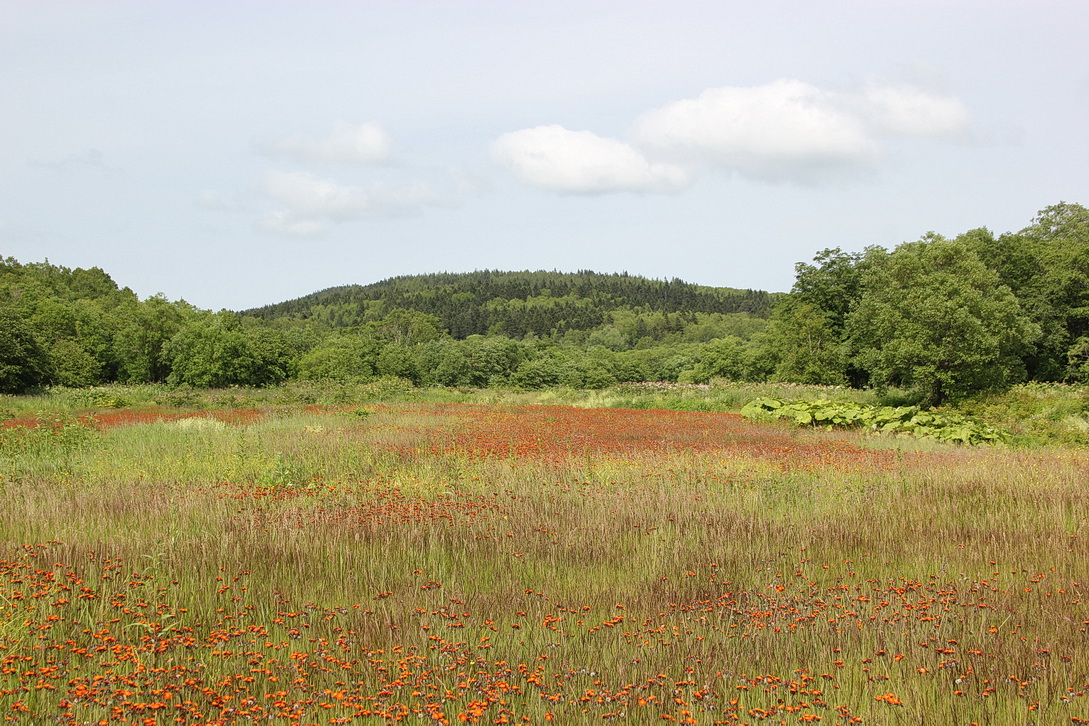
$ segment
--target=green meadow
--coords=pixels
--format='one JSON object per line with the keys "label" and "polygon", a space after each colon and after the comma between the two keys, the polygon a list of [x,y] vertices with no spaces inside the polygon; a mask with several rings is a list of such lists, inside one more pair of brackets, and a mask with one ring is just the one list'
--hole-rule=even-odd
{"label": "green meadow", "polygon": [[1079,447],[1032,444],[978,447],[750,422],[730,412],[758,394],[818,398],[826,389],[708,391],[690,388],[528,393],[411,390],[373,385],[335,390],[269,389],[177,394],[149,389],[105,389],[118,407],[87,407],[75,396],[10,398],[0,447],[0,692],[5,723],[587,723],[1066,724],[1089,720],[1086,524],[1089,461]]}

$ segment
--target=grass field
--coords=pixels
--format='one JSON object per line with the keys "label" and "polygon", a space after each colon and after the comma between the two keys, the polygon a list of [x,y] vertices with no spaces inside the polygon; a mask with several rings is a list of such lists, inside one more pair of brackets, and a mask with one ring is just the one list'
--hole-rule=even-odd
{"label": "grass field", "polygon": [[1078,449],[967,449],[752,424],[732,414],[534,404],[544,398],[493,395],[485,405],[451,394],[448,401],[347,404],[276,402],[195,412],[153,405],[102,410],[90,424],[73,408],[32,422],[24,410],[0,432],[0,710],[6,724],[408,723],[1089,724],[1088,458]]}

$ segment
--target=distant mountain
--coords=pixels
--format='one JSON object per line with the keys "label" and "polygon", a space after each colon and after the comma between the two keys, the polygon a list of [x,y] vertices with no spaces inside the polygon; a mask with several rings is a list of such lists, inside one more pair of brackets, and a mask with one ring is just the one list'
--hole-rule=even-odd
{"label": "distant mountain", "polygon": [[766,319],[777,294],[754,290],[700,286],[678,280],[655,280],[623,273],[524,271],[508,272],[485,270],[466,273],[444,273],[395,277],[372,284],[334,287],[292,300],[246,311],[242,314],[269,320],[296,320],[322,324],[335,328],[352,326],[378,319],[393,309],[413,310],[435,316],[455,339],[477,334],[502,334],[519,339],[530,333],[542,336],[561,334],[570,330],[588,330],[609,322],[611,313],[623,310],[639,314],[656,313],[675,318],[679,327],[694,320],[697,313],[742,313]]}

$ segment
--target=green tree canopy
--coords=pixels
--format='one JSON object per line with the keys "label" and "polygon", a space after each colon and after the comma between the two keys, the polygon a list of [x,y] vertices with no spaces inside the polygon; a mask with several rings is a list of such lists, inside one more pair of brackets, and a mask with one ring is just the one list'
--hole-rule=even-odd
{"label": "green tree canopy", "polygon": [[264,385],[276,381],[269,379],[266,368],[234,313],[222,312],[191,321],[179,330],[164,348],[163,356],[170,361],[171,371],[167,380],[170,384],[182,384],[202,388],[225,387],[233,385]]}
{"label": "green tree canopy", "polygon": [[298,377],[303,380],[331,380],[341,382],[366,382],[374,379],[377,375],[376,366],[382,347],[381,343],[373,337],[354,334],[333,335],[301,356],[297,364]]}
{"label": "green tree canopy", "polygon": [[51,374],[49,357],[21,317],[7,305],[0,305],[0,393],[17,394],[23,393],[33,388],[49,383]]}
{"label": "green tree canopy", "polygon": [[775,306],[764,342],[764,346],[775,362],[773,378],[777,380],[820,385],[844,385],[848,382],[846,374],[848,360],[847,347],[842,339],[842,332],[835,327],[835,314],[792,293]]}
{"label": "green tree canopy", "polygon": [[1020,356],[1039,332],[1022,311],[1014,295],[968,246],[931,234],[916,242],[902,244],[891,255],[869,255],[871,262],[863,278],[863,295],[847,319],[847,330],[857,352],[857,362],[868,371],[874,384],[882,387],[898,385],[916,390],[924,404],[933,405],[974,392],[1003,387],[1024,377]]}
{"label": "green tree canopy", "polygon": [[1002,282],[1010,287],[1027,315],[1041,329],[1041,335],[1024,357],[1029,378],[1037,380],[1061,380],[1080,376],[1071,361],[1078,358],[1075,348],[1079,339],[1089,333],[1089,209],[1077,204],[1060,203],[1041,210],[1030,226],[1018,232],[1004,234],[996,239],[987,229],[972,230],[956,238],[974,250],[986,264],[997,272]]}
{"label": "green tree canopy", "polygon": [[847,316],[861,296],[865,253],[845,253],[839,248],[821,250],[814,258],[814,264],[798,263],[795,267],[795,281],[791,293],[796,300],[807,304],[821,313],[825,321],[837,335],[842,330]]}

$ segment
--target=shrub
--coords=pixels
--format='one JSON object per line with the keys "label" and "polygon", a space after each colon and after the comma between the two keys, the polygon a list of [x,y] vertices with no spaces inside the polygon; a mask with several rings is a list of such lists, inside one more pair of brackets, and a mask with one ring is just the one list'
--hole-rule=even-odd
{"label": "shrub", "polygon": [[846,401],[832,401],[825,399],[809,401],[757,398],[745,405],[740,414],[755,420],[770,420],[785,419],[800,426],[867,429],[882,433],[907,434],[921,438],[971,445],[1006,443],[1010,434],[963,415],[923,410],[914,406],[873,406]]}

